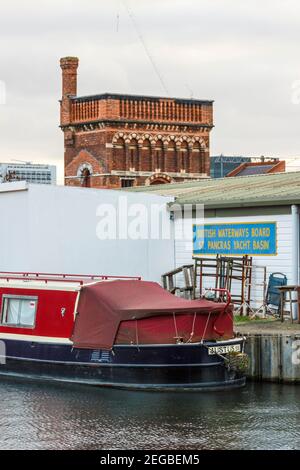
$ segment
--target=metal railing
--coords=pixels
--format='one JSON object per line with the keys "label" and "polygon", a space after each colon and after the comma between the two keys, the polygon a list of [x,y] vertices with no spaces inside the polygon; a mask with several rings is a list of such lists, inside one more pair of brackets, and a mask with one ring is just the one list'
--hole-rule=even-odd
{"label": "metal railing", "polygon": [[76,282],[81,285],[90,281],[95,281],[117,280],[117,279],[124,280],[141,280],[141,277],[135,276],[122,276],[100,275],[86,275],[76,274],[54,273],[28,272],[0,272],[0,280],[5,280],[8,282],[12,280],[35,281],[41,281],[46,283],[55,281],[56,282]]}

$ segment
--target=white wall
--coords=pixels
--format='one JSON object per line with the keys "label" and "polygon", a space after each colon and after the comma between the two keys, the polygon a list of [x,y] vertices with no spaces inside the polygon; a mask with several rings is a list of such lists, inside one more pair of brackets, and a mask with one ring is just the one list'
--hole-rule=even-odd
{"label": "white wall", "polygon": [[[223,217],[207,218],[203,223],[212,224],[214,223],[249,222],[277,221],[277,256],[253,256],[253,269],[252,290],[251,297],[254,302],[254,306],[258,307],[262,302],[262,286],[258,285],[262,283],[262,275],[263,271],[256,267],[261,266],[267,266],[267,281],[270,273],[275,272],[283,272],[288,278],[288,282],[291,281],[292,271],[292,262],[298,262],[292,259],[291,245],[292,241],[292,233],[291,214],[284,215],[273,215],[251,216]],[[175,240],[176,262],[176,266],[193,263],[192,257],[193,247],[192,241],[188,243],[180,240]],[[184,224],[190,228],[192,238],[192,225],[197,222],[193,219],[187,219]],[[206,287],[214,287],[214,279],[208,279],[204,282]],[[175,234],[177,234],[180,226],[180,220],[175,220]]]}
{"label": "white wall", "polygon": [[173,236],[167,240],[98,240],[96,232],[97,224],[100,219],[96,214],[100,203],[111,204],[118,209],[118,197],[127,195],[128,204],[143,203],[149,212],[152,204],[163,205],[162,216],[166,224],[170,225],[170,217],[166,204],[174,199],[168,197],[119,191],[40,185],[27,185],[28,190],[11,191],[27,187],[19,183],[1,184],[0,193],[0,215],[1,219],[0,240],[0,271],[21,271],[119,275],[140,276],[148,280],[159,280],[162,273],[174,268],[174,243]]}

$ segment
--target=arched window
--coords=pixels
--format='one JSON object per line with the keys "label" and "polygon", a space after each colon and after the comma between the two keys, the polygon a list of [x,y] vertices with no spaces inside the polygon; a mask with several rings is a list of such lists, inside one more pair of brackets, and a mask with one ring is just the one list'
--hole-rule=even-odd
{"label": "arched window", "polygon": [[156,168],[160,169],[160,171],[164,171],[164,167],[163,152],[163,142],[160,140],[159,140],[156,142],[155,151],[157,166]]}
{"label": "arched window", "polygon": [[88,168],[84,168],[81,173],[81,185],[84,187],[91,187],[91,174],[89,169]]}
{"label": "arched window", "polygon": [[79,177],[80,185],[83,187],[91,187],[91,182],[92,184],[91,178],[92,180],[91,176],[93,175],[93,169],[91,164],[87,162],[85,162],[80,165],[77,170],[77,176]]}
{"label": "arched window", "polygon": [[149,139],[145,139],[142,146],[142,150],[140,158],[141,164],[140,170],[143,171],[149,172],[152,171],[151,151],[151,146],[150,141]]}
{"label": "arched window", "polygon": [[154,179],[150,182],[150,185],[158,185],[170,183],[170,180],[169,180],[162,176],[163,177],[158,177]]}
{"label": "arched window", "polygon": [[130,142],[129,147],[129,166],[128,171],[129,169],[130,168],[134,168],[137,172],[139,167],[138,154],[138,144],[136,139],[132,139]]}
{"label": "arched window", "polygon": [[195,142],[193,146],[193,148],[191,158],[192,159],[191,164],[191,172],[194,173],[200,173],[201,171],[201,160],[202,156],[201,147],[199,142]]}
{"label": "arched window", "polygon": [[165,159],[165,171],[168,172],[177,172],[177,159],[175,142],[173,140],[168,143],[168,146]]}
{"label": "arched window", "polygon": [[113,165],[115,170],[124,171],[126,170],[126,160],[125,147],[125,143],[123,138],[119,138],[115,144],[114,145],[114,165]]}
{"label": "arched window", "polygon": [[188,152],[188,145],[186,141],[183,141],[181,144],[181,168],[177,168],[179,172],[182,168],[183,169],[187,172],[189,172]]}

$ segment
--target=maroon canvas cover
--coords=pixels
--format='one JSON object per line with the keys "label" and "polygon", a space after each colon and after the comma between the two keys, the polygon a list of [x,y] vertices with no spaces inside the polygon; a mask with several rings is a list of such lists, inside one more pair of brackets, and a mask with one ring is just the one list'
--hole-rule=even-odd
{"label": "maroon canvas cover", "polygon": [[186,300],[175,296],[166,291],[158,284],[154,282],[131,280],[114,280],[116,281],[101,282],[91,285],[86,285],[81,288],[73,334],[71,339],[77,348],[107,349],[112,349],[121,321],[134,320],[160,315],[182,313],[194,313],[207,315],[209,313],[218,314],[225,310],[225,303],[217,303],[203,299],[199,300]]}
{"label": "maroon canvas cover", "polygon": [[134,345],[159,344],[175,344],[179,341],[193,343],[198,343],[204,340],[209,341],[230,339],[234,337],[231,308],[228,308],[225,315],[212,315],[209,317],[206,315],[185,314],[177,313],[174,321],[173,315],[162,315],[154,317],[139,319],[138,324],[134,321],[122,321],[118,330],[114,345]]}

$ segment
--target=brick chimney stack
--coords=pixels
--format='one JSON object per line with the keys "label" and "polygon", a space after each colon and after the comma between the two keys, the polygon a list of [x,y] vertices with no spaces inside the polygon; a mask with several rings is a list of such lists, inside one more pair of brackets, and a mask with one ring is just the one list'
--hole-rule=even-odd
{"label": "brick chimney stack", "polygon": [[65,57],[60,60],[60,64],[62,71],[62,94],[63,98],[70,96],[77,96],[77,71],[79,63],[79,59],[76,57]]}
{"label": "brick chimney stack", "polygon": [[65,57],[60,59],[60,64],[62,71],[62,90],[61,113],[61,125],[70,123],[70,97],[73,97],[77,95],[77,71],[79,63],[79,59],[76,57]]}

